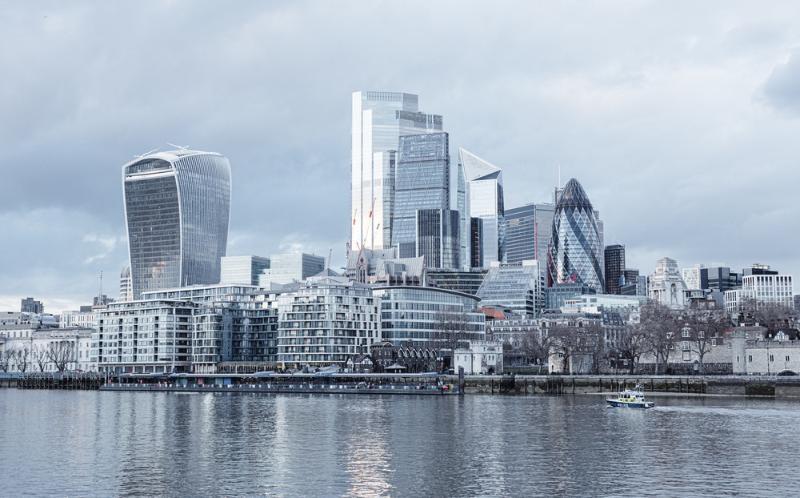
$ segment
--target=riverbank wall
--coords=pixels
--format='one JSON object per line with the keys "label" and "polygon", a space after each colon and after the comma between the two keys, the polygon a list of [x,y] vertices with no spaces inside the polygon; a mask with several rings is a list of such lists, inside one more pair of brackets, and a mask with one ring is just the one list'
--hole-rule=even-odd
{"label": "riverbank wall", "polygon": [[[439,379],[440,383],[452,386],[454,391],[469,395],[561,395],[608,394],[639,386],[646,392],[673,395],[753,396],[800,399],[800,377],[754,376],[684,376],[576,375],[572,376],[542,375],[467,376],[460,383],[458,376],[445,375],[426,379],[425,384]],[[347,383],[341,387],[342,379],[324,378],[283,379],[280,384],[272,385],[265,379],[254,380],[243,376],[226,376],[226,381],[213,384],[199,385],[185,382],[160,385],[150,382],[121,384],[94,374],[0,374],[0,388],[41,389],[97,389],[121,391],[240,392],[295,392],[299,393],[340,392],[344,394],[419,394],[420,379],[388,375],[370,374],[362,380],[377,383],[368,389],[361,389],[363,385],[355,385],[352,378],[346,378]]]}
{"label": "riverbank wall", "polygon": [[749,396],[764,396],[780,398],[800,398],[800,377],[734,376],[633,376],[626,375],[608,376],[579,375],[571,376],[538,375],[519,375],[515,376],[465,376],[463,390],[465,394],[554,395],[614,393],[639,386],[646,392],[673,394]]}

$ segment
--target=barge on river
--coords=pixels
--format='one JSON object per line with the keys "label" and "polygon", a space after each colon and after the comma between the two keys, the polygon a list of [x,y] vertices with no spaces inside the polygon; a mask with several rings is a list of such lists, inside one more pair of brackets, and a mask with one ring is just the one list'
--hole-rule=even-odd
{"label": "barge on river", "polygon": [[460,394],[459,386],[446,383],[444,377],[437,373],[397,374],[333,373],[326,372],[289,374],[285,373],[259,372],[252,374],[173,374],[169,375],[123,374],[109,379],[100,389],[106,391],[118,391],[205,392],[324,394],[386,394],[409,395],[445,395]]}

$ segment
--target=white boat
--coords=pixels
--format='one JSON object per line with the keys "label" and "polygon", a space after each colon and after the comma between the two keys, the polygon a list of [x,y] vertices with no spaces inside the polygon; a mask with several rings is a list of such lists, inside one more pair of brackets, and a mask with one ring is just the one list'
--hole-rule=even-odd
{"label": "white boat", "polygon": [[646,400],[642,391],[641,390],[641,386],[637,385],[635,389],[626,390],[619,393],[616,398],[607,398],[606,401],[609,407],[634,408],[647,409],[655,406],[654,402]]}

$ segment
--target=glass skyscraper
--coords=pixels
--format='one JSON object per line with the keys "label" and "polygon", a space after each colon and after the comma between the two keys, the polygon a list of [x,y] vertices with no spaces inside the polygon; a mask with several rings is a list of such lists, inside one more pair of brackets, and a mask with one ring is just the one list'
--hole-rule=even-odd
{"label": "glass skyscraper", "polygon": [[625,284],[625,246],[616,244],[607,246],[604,251],[605,267],[605,285],[606,293],[611,294],[621,294],[621,286]]}
{"label": "glass skyscraper", "polygon": [[417,210],[445,210],[449,208],[450,191],[449,186],[450,175],[449,138],[446,132],[399,137],[399,145],[398,158],[395,175],[394,209],[391,235],[392,245],[398,247],[400,258],[416,257],[417,237]]}
{"label": "glass skyscraper", "polygon": [[501,169],[460,147],[459,152],[459,163],[465,174],[470,216],[482,219],[481,246],[482,255],[478,259],[473,253],[472,261],[480,259],[484,268],[488,267],[492,262],[503,261],[505,257],[505,233],[503,190],[502,174]]}
{"label": "glass skyscraper", "polygon": [[553,220],[552,233],[548,257],[548,286],[567,283],[582,283],[598,292],[603,292],[604,283],[602,259],[603,255],[602,239],[598,226],[596,214],[588,197],[578,181],[571,178],[558,197]]}
{"label": "glass skyscraper", "polygon": [[506,210],[504,216],[506,227],[505,235],[506,239],[506,262],[510,264],[534,259],[540,262],[540,269],[544,277],[545,273],[548,247],[552,234],[552,223],[555,206],[551,204],[528,204],[523,206]]}
{"label": "glass skyscraper", "polygon": [[135,160],[123,166],[123,189],[131,274],[131,286],[134,299],[138,299],[143,291],[200,284],[216,284],[220,278],[220,260],[226,251],[230,210],[231,174],[229,160],[220,154],[182,149],[174,151],[151,153]]}
{"label": "glass skyscraper", "polygon": [[387,249],[393,245],[391,240],[392,220],[392,193],[394,174],[394,155],[390,152],[398,150],[400,136],[417,134],[442,130],[442,116],[418,112],[418,96],[406,93],[365,91],[352,94],[352,141],[351,182],[352,218],[350,246],[352,250],[369,249]]}
{"label": "glass skyscraper", "polygon": [[425,209],[416,211],[416,238],[417,242],[416,257],[423,256],[426,268],[437,269],[447,269],[454,270],[459,268],[460,240],[460,225],[459,212],[445,209]]}

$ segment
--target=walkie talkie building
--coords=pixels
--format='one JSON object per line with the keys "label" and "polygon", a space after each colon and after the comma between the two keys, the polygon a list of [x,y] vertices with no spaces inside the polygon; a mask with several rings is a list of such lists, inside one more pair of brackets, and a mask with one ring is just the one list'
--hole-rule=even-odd
{"label": "walkie talkie building", "polygon": [[548,286],[567,283],[582,283],[600,293],[604,290],[604,280],[601,259],[603,248],[597,217],[592,205],[579,182],[572,178],[566,185],[558,198],[553,218],[552,235],[549,247],[548,262]]}
{"label": "walkie talkie building", "polygon": [[220,154],[182,149],[174,151],[153,153],[141,157],[123,166],[123,191],[129,251],[132,292],[134,299],[139,299],[142,292],[153,290],[199,284],[214,284],[220,281],[220,259],[226,254],[231,194],[231,174],[229,160]]}

